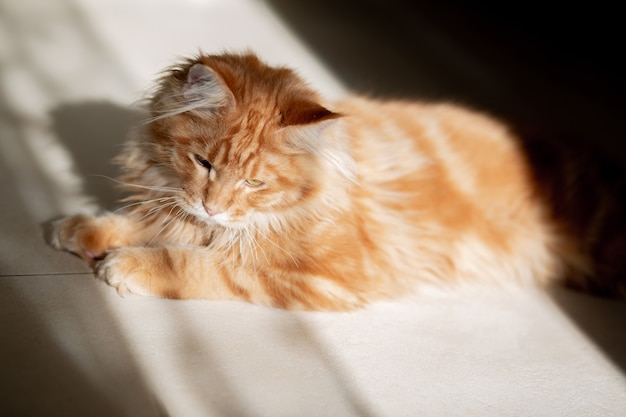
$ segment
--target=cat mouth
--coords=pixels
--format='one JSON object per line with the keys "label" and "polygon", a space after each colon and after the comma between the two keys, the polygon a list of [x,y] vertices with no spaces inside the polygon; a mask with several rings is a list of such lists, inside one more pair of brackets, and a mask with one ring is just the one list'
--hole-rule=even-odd
{"label": "cat mouth", "polygon": [[227,213],[221,213],[213,215],[210,215],[203,210],[199,211],[193,210],[191,213],[198,219],[208,224],[212,225],[216,224],[225,228],[236,229],[242,229],[246,227],[246,223],[233,218]]}

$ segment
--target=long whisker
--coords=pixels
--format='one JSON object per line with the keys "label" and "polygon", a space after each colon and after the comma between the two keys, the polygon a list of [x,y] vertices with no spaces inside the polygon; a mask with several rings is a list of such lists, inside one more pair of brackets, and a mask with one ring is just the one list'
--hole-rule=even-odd
{"label": "long whisker", "polygon": [[255,237],[253,232],[251,232],[246,226],[245,231],[246,231],[249,238],[254,245],[255,249],[258,248],[268,264],[269,264],[269,261],[265,252],[262,246]]}
{"label": "long whisker", "polygon": [[230,241],[228,243],[228,249],[230,250],[231,254],[231,271],[234,275],[235,267],[235,254],[234,250],[231,249],[234,245],[237,238],[237,234],[234,230],[229,228],[229,237]]}
{"label": "long whisker", "polygon": [[245,255],[243,251],[241,235],[238,240],[239,246],[239,251],[242,263],[245,263]]}
{"label": "long whisker", "polygon": [[239,233],[238,229],[227,228],[228,232],[229,233],[227,245],[226,244],[227,249],[232,249],[233,247],[240,237],[240,233]]}
{"label": "long whisker", "polygon": [[114,214],[132,207],[142,205],[155,203],[160,202],[164,202],[170,200],[179,200],[179,197],[175,196],[171,196],[167,197],[163,197],[136,202],[117,208],[114,212]]}
{"label": "long whisker", "polygon": [[256,260],[256,253],[254,245],[253,246],[254,241],[252,237],[248,228],[247,227],[242,229],[245,231],[247,237],[246,242],[248,246],[251,255],[253,267],[256,276],[257,275]]}
{"label": "long whisker", "polygon": [[182,189],[173,187],[161,186],[153,186],[137,184],[125,182],[105,175],[95,174],[93,175],[95,176],[107,179],[120,185],[153,191],[171,193],[178,193],[182,191]]}
{"label": "long whisker", "polygon": [[178,215],[179,217],[183,211],[179,206],[179,208],[178,212],[170,219],[169,218],[172,213],[172,211],[178,206],[174,205],[170,210],[167,215],[165,219],[166,220],[163,220],[162,224],[164,224],[161,228],[158,233],[156,233],[148,243],[147,246],[151,246],[152,244],[161,233],[166,230],[173,221],[177,219]]}
{"label": "long whisker", "polygon": [[283,252],[288,256],[289,256],[292,261],[297,268],[299,266],[296,260],[291,254],[274,242],[257,227],[253,224],[248,225],[251,227],[261,236],[268,242]]}
{"label": "long whisker", "polygon": [[181,201],[178,199],[173,200],[175,201],[171,201],[167,203],[165,203],[159,206],[153,207],[150,209],[148,211],[149,214],[160,210],[167,207],[178,204]]}
{"label": "long whisker", "polygon": [[177,200],[157,206],[150,209],[141,217],[138,220],[140,221],[159,212],[159,211],[169,208],[167,207],[171,207],[170,212],[167,216],[166,219],[168,218],[171,213],[172,210],[178,206],[180,202],[179,200]]}

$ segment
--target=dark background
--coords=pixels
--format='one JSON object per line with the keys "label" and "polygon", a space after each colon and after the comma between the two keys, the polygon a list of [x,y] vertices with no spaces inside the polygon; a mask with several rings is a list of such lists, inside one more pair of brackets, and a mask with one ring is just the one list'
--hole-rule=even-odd
{"label": "dark background", "polygon": [[600,2],[526,2],[355,0],[321,0],[313,1],[269,0],[269,4],[312,51],[352,90],[381,97],[416,98],[452,101],[491,113],[519,125],[573,134],[608,151],[626,163],[626,146],[622,129],[624,86],[624,35],[617,3],[611,6]]}

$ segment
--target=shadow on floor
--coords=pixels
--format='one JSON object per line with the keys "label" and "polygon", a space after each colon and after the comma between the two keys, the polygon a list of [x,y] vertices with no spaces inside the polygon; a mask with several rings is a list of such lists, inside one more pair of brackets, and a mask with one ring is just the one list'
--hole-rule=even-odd
{"label": "shadow on floor", "polygon": [[[0,344],[0,399],[4,415],[19,416],[123,416],[138,415],[163,416],[167,415],[144,383],[132,360],[124,339],[98,294],[77,294],[67,297],[66,304],[50,307],[47,317],[43,318],[23,296],[12,288],[10,278],[0,278],[0,330],[5,341]],[[43,284],[44,279],[54,280],[54,276],[46,277],[39,276],[34,278],[20,277],[24,280],[33,279],[61,299],[58,288],[68,281]],[[101,348],[93,345],[99,343],[108,343],[107,358],[103,357]],[[99,317],[98,327],[94,327],[85,317]],[[50,326],[50,319],[64,322]],[[94,279],[90,276],[80,276],[75,279]],[[87,358],[91,363],[87,365],[83,362]],[[44,291],[38,290],[32,291],[40,294]]]}
{"label": "shadow on floor", "polygon": [[110,209],[114,207],[119,197],[115,181],[119,174],[118,167],[112,163],[112,159],[120,152],[131,128],[139,123],[145,115],[140,111],[106,102],[87,102],[62,105],[53,110],[50,115],[56,135],[66,149],[70,152],[78,170],[77,175],[85,180],[85,194],[95,197],[101,208]]}
{"label": "shadow on floor", "polygon": [[555,303],[560,307],[577,326],[581,330],[601,349],[608,358],[626,374],[626,334],[623,330],[626,322],[626,303],[619,301],[609,300],[564,289],[555,289],[549,294]]}

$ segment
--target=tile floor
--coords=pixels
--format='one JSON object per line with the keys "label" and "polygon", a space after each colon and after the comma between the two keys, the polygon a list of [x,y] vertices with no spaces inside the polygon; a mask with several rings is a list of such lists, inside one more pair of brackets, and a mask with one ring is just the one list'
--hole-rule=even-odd
{"label": "tile floor", "polygon": [[[53,251],[44,242],[44,222],[61,215],[112,207],[115,195],[106,177],[116,173],[106,161],[115,154],[135,116],[129,107],[159,70],[181,54],[215,50],[253,48],[270,61],[293,65],[329,97],[342,93],[345,84],[354,87],[354,62],[322,52],[309,35],[319,16],[290,2],[260,2],[249,0],[122,1],[72,0],[0,0],[0,383],[1,416],[394,416],[437,415],[460,416],[622,416],[626,411],[626,334],[623,330],[626,305],[562,291],[547,296],[531,292],[465,289],[451,294],[427,294],[350,313],[291,313],[238,303],[181,302],[137,297],[122,298],[93,278],[86,266],[73,256]],[[367,36],[369,32],[328,19],[322,32],[329,42]],[[322,63],[330,60],[336,59],[337,79]],[[384,44],[367,39],[369,45],[385,51]],[[341,51],[342,41],[329,50]]]}

